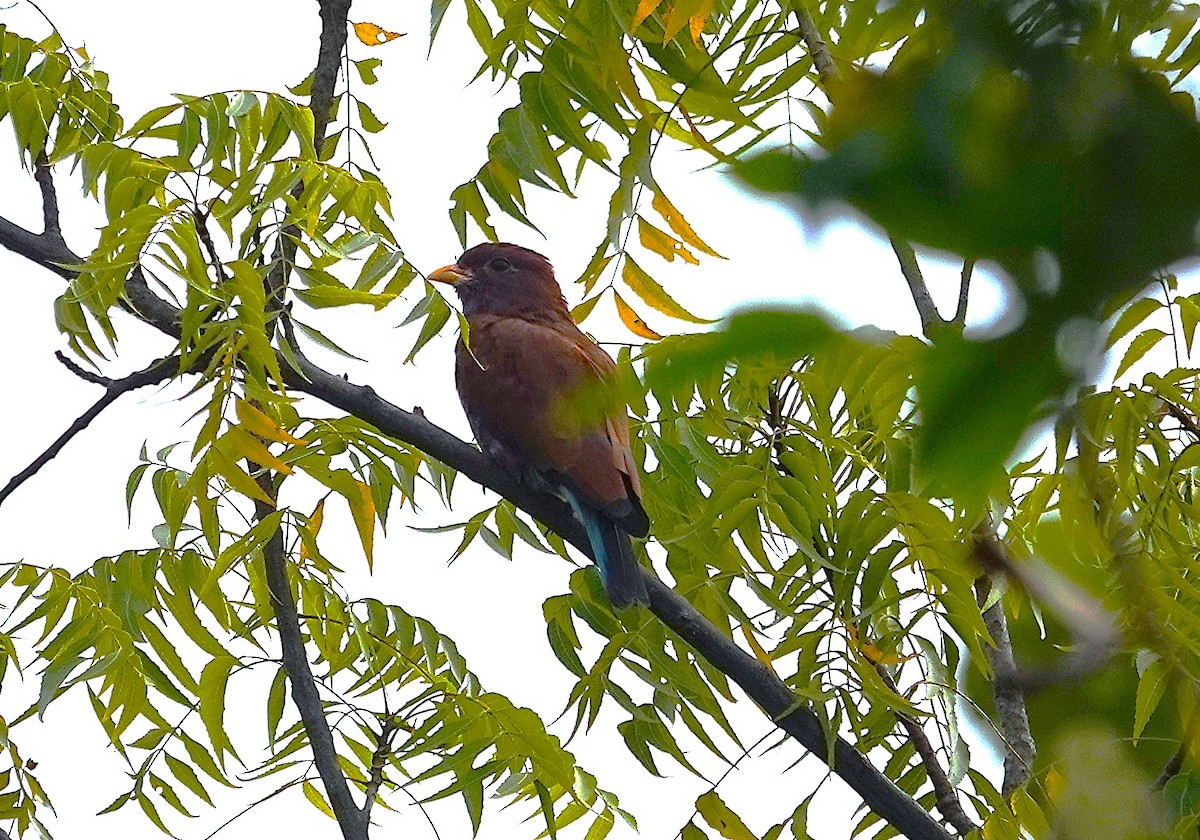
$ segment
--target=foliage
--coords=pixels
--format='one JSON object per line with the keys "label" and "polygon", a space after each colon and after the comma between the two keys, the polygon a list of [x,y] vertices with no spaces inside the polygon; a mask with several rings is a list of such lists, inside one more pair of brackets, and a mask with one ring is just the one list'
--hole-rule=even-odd
{"label": "foliage", "polygon": [[[1158,369],[1134,385],[1090,387],[1094,336],[1103,329],[1123,354],[1117,377],[1139,368],[1163,341],[1191,353],[1200,305],[1164,268],[1194,251],[1200,138],[1188,83],[1200,57],[1196,7],[1160,0],[1105,3],[737,0],[613,3],[603,0],[464,0],[467,24],[484,55],[479,72],[517,87],[519,103],[502,114],[477,176],[454,191],[450,220],[465,243],[469,222],[491,237],[495,211],[534,226],[524,194],[530,185],[573,195],[590,176],[613,184],[606,228],[582,277],[581,320],[610,292],[624,325],[648,343],[619,355],[654,534],[646,555],[703,615],[785,681],[831,732],[844,735],[928,810],[943,774],[987,837],[1130,837],[1193,832],[1200,814],[1193,769],[1200,595],[1194,572],[1199,399],[1194,368]],[[253,516],[253,503],[289,498],[264,477],[346,500],[365,557],[391,512],[432,494],[449,502],[455,471],[356,419],[319,417],[289,389],[307,342],[345,353],[319,330],[321,309],[410,298],[414,356],[452,320],[452,307],[408,263],[390,221],[390,192],[370,167],[369,135],[385,128],[357,92],[377,82],[378,57],[356,61],[329,137],[315,137],[307,80],[288,93],[240,91],[180,97],[126,123],[85,52],[0,29],[0,117],[11,125],[25,166],[73,166],[108,221],[55,307],[56,323],[77,355],[95,361],[118,349],[114,307],[131,306],[130,283],[149,277],[180,306],[176,352],[206,403],[189,449],[144,453],[127,481],[127,502],[148,483],[162,516],[154,548],[101,559],[81,574],[17,563],[1,571],[0,669],[38,670],[40,697],[1,726],[0,817],[35,829],[48,798],[9,735],[69,691],[85,691],[111,744],[138,769],[113,809],[135,802],[166,833],[163,805],[185,816],[236,780],[241,758],[225,713],[249,670],[273,672],[264,708],[270,756],[250,777],[279,776],[331,814],[309,766],[309,733],[289,711],[263,557],[272,534],[284,534],[290,580],[346,778],[380,802],[458,797],[478,830],[487,796],[528,804],[549,836],[577,821],[597,840],[628,814],[520,702],[484,690],[448,637],[398,605],[347,599],[319,542],[326,504]],[[662,336],[646,322],[701,324],[654,276],[657,261],[720,259],[653,176],[656,152],[684,146],[706,164],[731,163],[749,184],[807,202],[848,201],[896,236],[995,263],[1014,280],[1028,315],[1006,336],[844,334],[815,313],[783,308],[738,313],[710,333]],[[695,766],[690,743],[734,764],[746,747],[729,714],[737,699],[725,675],[646,611],[615,615],[590,568],[543,606],[550,649],[577,681],[567,702],[576,730],[592,728],[604,703],[620,708],[619,736],[649,774]],[[982,611],[995,604],[1011,618],[1018,663],[1042,662],[1049,688],[1029,705],[1042,751],[1030,780],[1004,796],[971,760],[962,718],[994,729],[992,637]],[[808,790],[778,814],[736,814],[714,788],[700,798],[682,836],[743,838],[782,815],[763,837],[806,836]],[[463,522],[456,556],[478,538],[506,557],[520,544],[566,556],[565,544],[504,500]],[[981,597],[975,548],[992,531],[1014,560],[1012,581]],[[1098,643],[1095,680],[1063,685],[1078,652]],[[1054,444],[1015,463],[1018,440],[1053,422]],[[1131,823],[1096,823],[1094,803],[1111,796]],[[918,752],[910,726],[941,739],[940,765]],[[826,45],[839,79],[821,75],[809,26]],[[1152,779],[1177,751],[1181,762],[1152,795]],[[437,35],[451,2],[434,0],[431,35]],[[338,145],[366,156],[332,163]],[[868,811],[851,832],[881,828]],[[1113,638],[1086,635],[1111,617]]]}

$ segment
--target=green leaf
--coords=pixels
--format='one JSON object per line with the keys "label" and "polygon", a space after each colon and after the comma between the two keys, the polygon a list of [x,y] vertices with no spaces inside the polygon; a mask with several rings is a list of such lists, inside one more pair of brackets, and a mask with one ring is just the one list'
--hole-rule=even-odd
{"label": "green leaf", "polygon": [[232,656],[216,657],[206,665],[202,672],[199,682],[199,714],[221,766],[224,767],[224,753],[229,752],[236,757],[236,753],[224,727],[224,719],[227,683],[233,668],[240,664]]}
{"label": "green leaf", "polygon": [[367,58],[353,61],[362,82],[367,85],[372,85],[379,81],[375,71],[383,64],[382,60],[378,58]]}
{"label": "green leaf", "polygon": [[1169,668],[1166,662],[1156,657],[1139,675],[1132,735],[1136,744],[1164,694],[1168,685]]}
{"label": "green leaf", "polygon": [[757,840],[754,835],[746,826],[739,816],[728,807],[714,790],[699,797],[695,804],[696,809],[709,825],[715,829],[727,840]]}
{"label": "green leaf", "polygon": [[1152,328],[1144,331],[1135,336],[1126,351],[1114,375],[1114,379],[1118,379],[1166,337],[1168,333],[1156,328]]}
{"label": "green leaf", "polygon": [[314,308],[327,308],[359,304],[371,305],[377,312],[397,298],[395,294],[379,294],[340,286],[322,285],[307,289],[294,289],[296,296],[306,304]]}
{"label": "green leaf", "polygon": [[302,785],[302,788],[305,798],[320,811],[332,819],[336,819],[335,815],[331,807],[327,802],[325,798],[312,782],[305,780]]}

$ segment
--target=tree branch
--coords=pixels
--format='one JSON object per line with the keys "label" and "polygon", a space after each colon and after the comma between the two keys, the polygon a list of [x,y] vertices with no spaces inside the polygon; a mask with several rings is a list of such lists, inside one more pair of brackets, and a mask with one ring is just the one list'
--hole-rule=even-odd
{"label": "tree branch", "polygon": [[1009,683],[1028,691],[1083,676],[1100,667],[1117,648],[1120,638],[1115,618],[1097,601],[1081,589],[1042,564],[1031,562],[1016,562],[994,534],[983,532],[976,535],[972,549],[975,560],[990,575],[1001,573],[1018,582],[1031,597],[1049,607],[1066,627],[1073,640],[1073,650],[1052,667],[1035,669],[1010,667],[995,673],[996,684]]}
{"label": "tree branch", "polygon": [[927,285],[911,244],[889,236],[889,241],[899,261],[902,273],[910,289],[912,298],[919,315],[923,333],[929,340],[934,340],[945,331],[948,324],[940,315]]}
{"label": "tree branch", "polygon": [[6,218],[0,217],[0,246],[52,271],[62,277],[69,280],[77,276],[78,272],[62,266],[81,263],[82,259],[77,256],[59,240],[45,234],[35,234],[13,223]]}
{"label": "tree branch", "polygon": [[[308,737],[316,766],[335,816],[345,840],[366,840],[368,823],[364,812],[356,805],[345,777],[338,763],[336,747],[307,657],[289,577],[282,528],[277,527],[263,549],[264,570],[269,594],[273,605],[281,643],[283,666],[287,675],[292,697]],[[255,500],[255,519],[260,521],[275,511],[275,504]],[[264,475],[259,478],[259,486],[270,496],[275,497],[270,478]]]}
{"label": "tree branch", "polygon": [[400,727],[397,718],[390,716],[384,720],[372,758],[368,782],[365,788],[365,799],[363,807],[364,820],[369,822],[370,814],[379,790],[384,780],[384,771],[388,757],[391,752],[394,737]]}
{"label": "tree branch", "polygon": [[969,258],[964,260],[960,278],[960,288],[955,315],[951,322],[960,334],[965,327],[968,305],[969,292],[976,260]]}
{"label": "tree branch", "polygon": [[818,30],[812,17],[803,2],[795,4],[794,11],[801,32],[801,36],[806,45],[823,87],[828,88],[829,84],[838,77],[839,72],[830,53],[828,45]]}
{"label": "tree branch", "polygon": [[[307,734],[316,766],[344,840],[367,840],[371,795],[361,809],[356,805],[346,776],[340,767],[336,746],[309,662],[290,582],[282,527],[277,525],[263,551],[265,574],[280,637],[283,663],[291,689],[291,695]],[[319,157],[330,112],[345,40],[350,0],[319,0],[322,29],[310,108],[314,118],[314,144]],[[278,259],[263,281],[269,314],[279,313],[288,275],[287,263]],[[267,496],[274,500],[280,480],[264,470],[257,480]],[[255,501],[255,517],[260,522],[276,510],[275,502]],[[208,239],[210,257],[219,276],[224,272],[213,246]],[[286,250],[281,232],[277,250],[281,257]]]}
{"label": "tree branch", "polygon": [[90,382],[103,385],[106,389],[105,394],[76,420],[42,453],[28,466],[12,478],[0,492],[1,505],[11,494],[49,462],[79,433],[85,429],[106,408],[119,397],[130,390],[161,382],[171,378],[179,372],[179,356],[172,356],[158,361],[144,369],[119,380],[112,380],[84,371],[58,352],[57,357],[73,372]]}
{"label": "tree branch", "polygon": [[[958,793],[938,759],[937,753],[922,725],[908,714],[897,712],[897,718],[907,733],[921,759],[937,797],[935,805],[946,820],[964,837],[978,828],[965,812],[958,797]],[[882,664],[877,664],[876,671],[889,689],[898,694],[898,688],[892,676]]]}
{"label": "tree branch", "polygon": [[323,146],[342,55],[348,35],[347,26],[351,0],[320,0],[320,12],[322,23],[318,60],[314,75],[310,99],[310,108],[314,116],[314,143],[319,151]]}
{"label": "tree branch", "polygon": [[42,236],[60,243],[65,247],[65,243],[61,232],[58,202],[51,169],[44,151],[39,153],[35,162],[34,176],[42,195],[43,215],[44,228]]}
{"label": "tree branch", "polygon": [[[1020,682],[1000,676],[1015,674],[1017,670],[1002,600],[998,600],[983,610],[984,621],[995,646],[987,649],[989,665],[995,678],[992,689],[997,728],[1004,745],[1004,774],[1001,793],[1006,799],[1031,778],[1036,754],[1036,745],[1031,732],[1023,689]],[[975,580],[976,597],[981,610],[986,605],[992,590],[992,580],[985,575]]]}

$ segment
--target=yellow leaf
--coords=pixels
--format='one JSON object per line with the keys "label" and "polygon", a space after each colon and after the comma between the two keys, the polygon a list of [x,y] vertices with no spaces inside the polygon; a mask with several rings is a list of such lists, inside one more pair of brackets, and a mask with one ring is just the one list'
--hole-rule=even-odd
{"label": "yellow leaf", "polygon": [[710,0],[675,0],[667,16],[664,26],[664,45],[678,34],[689,22],[695,15],[699,14],[702,8]]}
{"label": "yellow leaf", "polygon": [[346,493],[345,497],[349,505],[369,566],[373,568],[373,545],[374,523],[376,512],[374,501],[369,486],[355,478],[354,482],[358,491],[357,496]]}
{"label": "yellow leaf", "polygon": [[236,414],[243,427],[251,433],[261,438],[294,445],[305,445],[305,441],[297,438],[278,426],[270,417],[244,399],[238,398],[235,403]]}
{"label": "yellow leaf", "polygon": [[376,46],[393,40],[402,36],[407,33],[399,33],[388,31],[373,23],[364,22],[360,23],[352,23],[356,35],[361,42],[369,46]]}
{"label": "yellow leaf", "polygon": [[293,472],[291,468],[268,450],[265,444],[242,426],[236,425],[230,427],[226,434],[218,441],[218,445],[224,450],[225,454],[233,458],[244,458],[260,466],[288,474]]}
{"label": "yellow leaf", "polygon": [[704,137],[692,120],[690,115],[686,109],[680,106],[679,110],[688,126],[690,133],[698,146],[702,148],[715,158],[724,162],[731,163],[735,162],[735,159],[724,153]]}
{"label": "yellow leaf", "polygon": [[302,560],[307,560],[311,558],[313,552],[309,550],[308,543],[310,539],[315,549],[315,542],[323,523],[323,516],[326,497],[322,497],[308,518],[308,524],[301,529],[302,540],[300,548],[300,555]]}
{"label": "yellow leaf", "polygon": [[204,458],[208,461],[212,473],[217,474],[224,478],[231,488],[247,497],[272,504],[275,503],[252,478],[235,461],[222,451],[219,445],[213,445]]}
{"label": "yellow leaf", "polygon": [[674,261],[677,256],[692,265],[699,265],[699,259],[678,240],[653,225],[638,214],[637,218],[640,244],[645,248],[659,255],[669,262]]}
{"label": "yellow leaf", "polygon": [[689,18],[690,33],[694,43],[697,47],[701,47],[700,37],[708,18],[712,11],[714,4],[714,0],[703,0],[699,10]]}
{"label": "yellow leaf", "polygon": [[706,244],[695,232],[677,208],[660,192],[656,190],[651,206],[661,215],[675,235],[689,245],[705,253],[721,259],[726,259]]}
{"label": "yellow leaf", "polygon": [[757,640],[751,628],[747,625],[743,624],[741,628],[744,636],[755,656],[772,674],[776,674],[770,656]]}
{"label": "yellow leaf", "polygon": [[668,317],[699,324],[713,323],[711,321],[695,316],[675,301],[658,282],[652,279],[636,262],[627,255],[622,271],[622,278],[628,287],[647,304]]}
{"label": "yellow leaf", "polygon": [[631,34],[636,31],[648,16],[653,13],[662,2],[662,0],[640,0],[632,22],[630,30]]}
{"label": "yellow leaf", "polygon": [[649,328],[641,317],[637,315],[621,297],[618,293],[614,293],[617,310],[622,321],[629,330],[640,337],[652,340],[660,340],[662,336]]}

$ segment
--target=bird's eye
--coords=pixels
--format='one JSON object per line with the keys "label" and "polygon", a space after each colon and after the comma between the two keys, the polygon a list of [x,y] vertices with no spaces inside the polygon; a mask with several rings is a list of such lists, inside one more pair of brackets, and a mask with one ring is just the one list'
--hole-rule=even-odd
{"label": "bird's eye", "polygon": [[500,272],[505,272],[511,269],[511,264],[506,258],[496,258],[488,265],[493,271]]}

